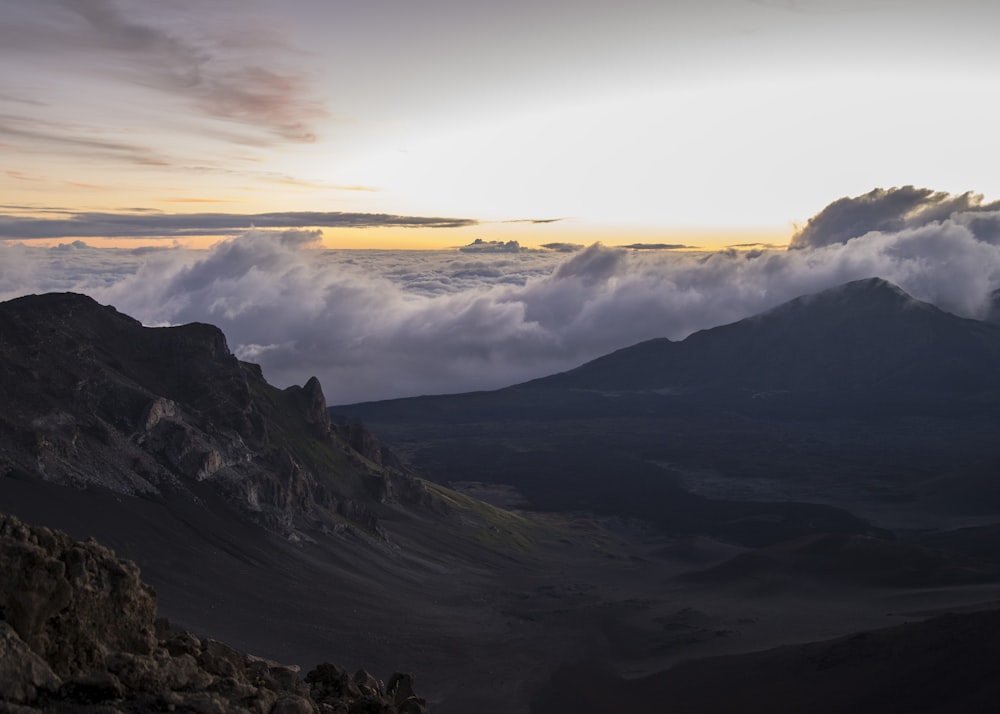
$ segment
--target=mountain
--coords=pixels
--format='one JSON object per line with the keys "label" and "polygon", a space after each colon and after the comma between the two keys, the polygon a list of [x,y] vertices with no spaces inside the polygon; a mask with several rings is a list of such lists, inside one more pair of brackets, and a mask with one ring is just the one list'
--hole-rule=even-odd
{"label": "mountain", "polygon": [[314,377],[303,386],[279,390],[267,384],[258,367],[235,359],[218,327],[202,324],[151,329],[85,296],[73,294],[49,294],[21,298],[0,304],[0,395],[6,407],[0,415],[0,475],[87,488],[96,486],[127,496],[204,498],[207,491],[266,528],[292,537],[304,527],[355,528],[377,535],[380,527],[373,506],[391,499],[416,503],[431,498],[417,481],[397,469],[383,466],[377,446],[368,447],[376,462],[351,447],[351,440],[363,448],[364,436],[331,424],[321,386]]}
{"label": "mountain", "polygon": [[[80,294],[45,294],[0,304],[0,511],[37,526],[60,529],[79,539],[95,538],[137,564],[158,595],[159,613],[188,630],[252,654],[307,667],[329,659],[357,670],[419,672],[433,711],[511,711],[522,684],[515,676],[493,682],[484,673],[499,666],[509,668],[525,634],[505,635],[507,601],[548,571],[548,527],[416,478],[357,421],[332,422],[317,380],[282,390],[267,384],[258,366],[237,360],[217,327],[201,324],[152,328]],[[529,635],[547,641],[530,660],[542,662],[575,645],[546,635],[547,625]],[[491,652],[475,659],[465,656],[473,644],[491,640]],[[0,605],[0,621],[14,616],[13,605]]]}
{"label": "mountain", "polygon": [[982,392],[1000,389],[1000,371],[994,368],[1000,358],[1000,326],[959,317],[917,300],[885,280],[875,278],[851,282],[814,295],[802,296],[764,313],[726,326],[700,331],[679,342],[659,338],[620,350],[565,373],[527,383],[526,387],[619,390],[688,390],[714,388],[763,391],[772,390],[884,390]]}
{"label": "mountain", "polygon": [[[333,407],[331,411],[359,418],[427,476],[445,483],[462,482],[473,464],[484,464],[482,480],[512,485],[536,508],[590,509],[653,520],[672,532],[682,527],[679,518],[696,515],[689,498],[704,497],[715,503],[806,502],[845,509],[889,527],[939,527],[955,517],[1000,515],[1000,494],[984,474],[995,472],[995,434],[1000,421],[1000,325],[962,318],[915,299],[885,280],[872,277],[795,299],[757,316],[692,334],[683,341],[651,340],[609,354],[569,371],[492,392],[412,398]],[[724,517],[726,538],[737,538],[735,526],[782,519],[772,511]],[[764,534],[758,531],[742,542],[760,544]],[[794,528],[780,528],[780,537],[792,537]]]}
{"label": "mountain", "polygon": [[[989,528],[955,535],[913,534],[913,518],[956,519],[971,501],[978,520],[997,514],[987,485],[998,425],[991,393],[950,387],[911,399],[912,389],[857,390],[838,403],[839,391],[765,392],[737,387],[622,389],[525,385],[495,392],[344,408],[344,418],[331,418],[317,380],[283,390],[268,384],[257,366],[235,359],[220,331],[206,324],[151,329],[82,295],[34,295],[0,305],[0,512],[4,580],[0,589],[0,691],[18,712],[27,703],[62,710],[136,711],[152,706],[191,711],[224,711],[228,704],[271,712],[343,710],[337,691],[389,693],[367,676],[324,667],[303,684],[293,669],[326,661],[374,672],[413,671],[430,711],[524,714],[564,664],[597,658],[635,676],[658,673],[682,660],[750,653],[884,626],[887,611],[909,622],[937,612],[986,607],[995,599],[996,541]],[[155,592],[158,612],[188,634],[149,625],[151,595],[133,567],[120,563],[90,537],[135,563]],[[553,695],[568,702],[593,683],[613,693],[618,680],[572,680]],[[152,692],[168,674],[174,678],[162,698]],[[969,555],[936,552],[950,543]],[[760,580],[781,582],[781,588],[755,588]],[[90,675],[76,664],[93,655]]]}

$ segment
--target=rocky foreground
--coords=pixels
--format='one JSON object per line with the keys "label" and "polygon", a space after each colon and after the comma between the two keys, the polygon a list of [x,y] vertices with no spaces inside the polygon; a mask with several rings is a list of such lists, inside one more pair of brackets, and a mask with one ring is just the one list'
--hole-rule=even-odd
{"label": "rocky foreground", "polygon": [[384,683],[363,670],[351,675],[335,664],[323,663],[301,678],[297,668],[241,653],[222,643],[171,628],[167,620],[157,620],[155,591],[141,580],[138,567],[93,540],[79,543],[60,531],[26,525],[12,516],[0,514],[0,675],[0,713],[25,714],[42,711],[70,714],[113,714],[131,712],[190,712],[194,714],[250,713],[257,714],[420,714],[427,711],[424,700],[414,695],[412,675],[395,673]]}

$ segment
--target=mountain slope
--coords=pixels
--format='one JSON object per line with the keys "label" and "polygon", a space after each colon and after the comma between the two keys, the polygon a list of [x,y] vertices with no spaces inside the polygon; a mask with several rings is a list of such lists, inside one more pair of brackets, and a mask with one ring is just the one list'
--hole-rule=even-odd
{"label": "mountain slope", "polygon": [[[418,672],[431,709],[442,714],[471,711],[495,714],[525,711],[531,683],[539,682],[550,663],[601,646],[608,619],[599,596],[569,600],[550,617],[535,617],[524,605],[551,599],[537,593],[558,572],[563,580],[601,583],[608,566],[604,527],[586,528],[585,537],[569,538],[577,526],[514,514],[412,476],[357,422],[331,422],[317,381],[283,390],[268,385],[256,366],[236,360],[218,329],[205,324],[153,329],[79,294],[31,295],[0,306],[0,510],[28,523],[62,530],[79,539],[95,538],[140,566],[144,580],[156,589],[161,614],[184,628],[252,654],[307,667],[325,659],[386,674],[394,670]],[[619,600],[617,570],[625,555],[610,560],[615,577],[608,597]],[[631,548],[617,539],[613,550]]]}
{"label": "mountain slope", "polygon": [[[993,471],[996,432],[1000,422],[1000,325],[961,318],[916,300],[885,280],[874,277],[798,298],[755,317],[693,334],[683,341],[653,340],[617,351],[569,371],[492,392],[414,398],[334,407],[333,411],[360,418],[429,477],[448,482],[466,480],[470,464],[483,463],[492,481],[517,486],[534,503],[533,494],[544,493],[544,508],[554,508],[551,484],[575,484],[562,501],[564,508],[609,508],[615,501],[607,491],[636,494],[624,516],[649,512],[679,488],[716,500],[811,502],[837,506],[889,527],[939,526],[943,514],[987,516],[1000,512],[1000,498],[990,479],[975,476]],[[638,477],[655,465],[666,487],[650,490],[651,479]],[[598,475],[596,465],[609,460],[619,465]]]}
{"label": "mountain slope", "polygon": [[702,714],[708,712],[735,712],[782,714],[813,712],[817,714],[904,712],[911,714],[949,714],[957,711],[984,714],[995,710],[1000,684],[994,674],[999,655],[1000,611],[994,609],[980,612],[954,614],[805,645],[788,646],[751,654],[710,658],[686,662],[664,672],[639,679],[624,679],[601,665],[585,664],[564,668],[537,694],[532,711],[538,714],[600,714],[611,711],[640,711],[661,710],[686,714]]}
{"label": "mountain slope", "polygon": [[968,392],[1000,389],[1000,372],[992,368],[1000,359],[1000,326],[958,317],[913,298],[885,280],[875,278],[848,283],[817,294],[800,297],[767,312],[735,323],[695,333],[682,341],[652,340],[618,351],[570,371],[529,383],[528,387],[623,390],[720,388],[758,390],[842,390],[877,389]]}

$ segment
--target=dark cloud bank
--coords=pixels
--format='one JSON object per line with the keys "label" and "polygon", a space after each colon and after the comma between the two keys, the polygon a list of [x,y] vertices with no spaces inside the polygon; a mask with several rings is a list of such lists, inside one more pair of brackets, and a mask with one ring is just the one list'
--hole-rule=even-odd
{"label": "dark cloud bank", "polygon": [[[561,370],[634,342],[663,335],[677,340],[699,329],[737,320],[801,295],[860,278],[879,276],[896,283],[915,296],[961,315],[982,318],[990,311],[990,293],[1000,287],[1000,207],[970,194],[954,196],[906,187],[836,201],[808,222],[795,236],[791,250],[722,251],[708,254],[638,251],[594,245],[569,255],[548,251],[470,255],[456,252],[407,257],[392,252],[350,256],[309,249],[312,233],[251,231],[205,252],[166,250],[141,255],[124,251],[117,274],[105,251],[73,245],[57,256],[65,261],[58,289],[67,289],[73,281],[95,297],[152,325],[204,320],[221,326],[238,355],[262,364],[269,379],[278,384],[301,383],[312,374],[319,375],[331,403],[498,387]],[[55,253],[13,245],[0,248],[0,297],[52,288]],[[73,275],[70,265],[96,265]],[[30,256],[44,252],[50,259],[45,265]]]}
{"label": "dark cloud bank", "polygon": [[178,214],[136,213],[66,212],[55,216],[42,218],[0,214],[0,239],[17,239],[21,240],[92,237],[134,238],[151,237],[176,237],[210,235],[229,235],[252,227],[263,228],[339,227],[423,227],[450,228],[477,225],[476,220],[459,218],[421,217],[380,214],[333,212],[278,212],[251,214],[205,213]]}

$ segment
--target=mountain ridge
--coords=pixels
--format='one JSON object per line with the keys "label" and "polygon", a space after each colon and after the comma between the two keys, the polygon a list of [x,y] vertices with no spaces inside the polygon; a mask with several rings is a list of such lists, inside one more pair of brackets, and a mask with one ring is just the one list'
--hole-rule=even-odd
{"label": "mountain ridge", "polygon": [[369,438],[367,455],[352,447],[351,440],[364,450],[364,434],[349,434],[331,422],[320,383],[314,378],[282,391],[267,384],[258,365],[239,361],[230,351],[221,329],[201,323],[148,329],[135,320],[80,294],[65,293],[23,297],[0,305],[0,395],[9,408],[0,416],[0,472],[85,487],[92,484],[128,495],[161,496],[165,490],[196,496],[206,485],[222,493],[248,517],[287,535],[324,523],[331,529],[357,527],[378,535],[379,525],[371,505],[398,498],[416,504],[431,499],[417,480],[397,468],[383,466],[381,451]]}
{"label": "mountain ridge", "polygon": [[[938,523],[947,514],[982,517],[1000,511],[1000,499],[981,474],[995,463],[995,431],[1000,412],[1000,325],[958,317],[914,298],[882,278],[869,278],[794,299],[756,316],[696,333],[677,343],[661,338],[627,347],[562,373],[493,391],[334,406],[331,410],[362,419],[429,478],[450,482],[479,462],[492,480],[521,489],[523,494],[551,508],[555,495],[548,483],[583,484],[591,491],[585,501],[590,508],[608,509],[620,493],[595,468],[609,459],[638,492],[657,484],[656,496],[674,504],[677,489],[718,501],[741,500],[827,504],[855,513],[874,524],[888,516],[891,528],[908,521],[907,504],[920,514],[918,522]],[[657,501],[621,503],[619,515],[648,514]]]}
{"label": "mountain ridge", "polygon": [[695,332],[680,342],[662,338],[642,342],[598,358],[569,371],[517,385],[529,389],[567,387],[582,389],[687,389],[715,387],[757,390],[911,389],[966,392],[1000,388],[1000,377],[985,367],[1000,358],[1000,326],[956,316],[914,298],[883,278],[870,278],[843,284],[818,293],[801,296],[758,314],[733,323]]}

